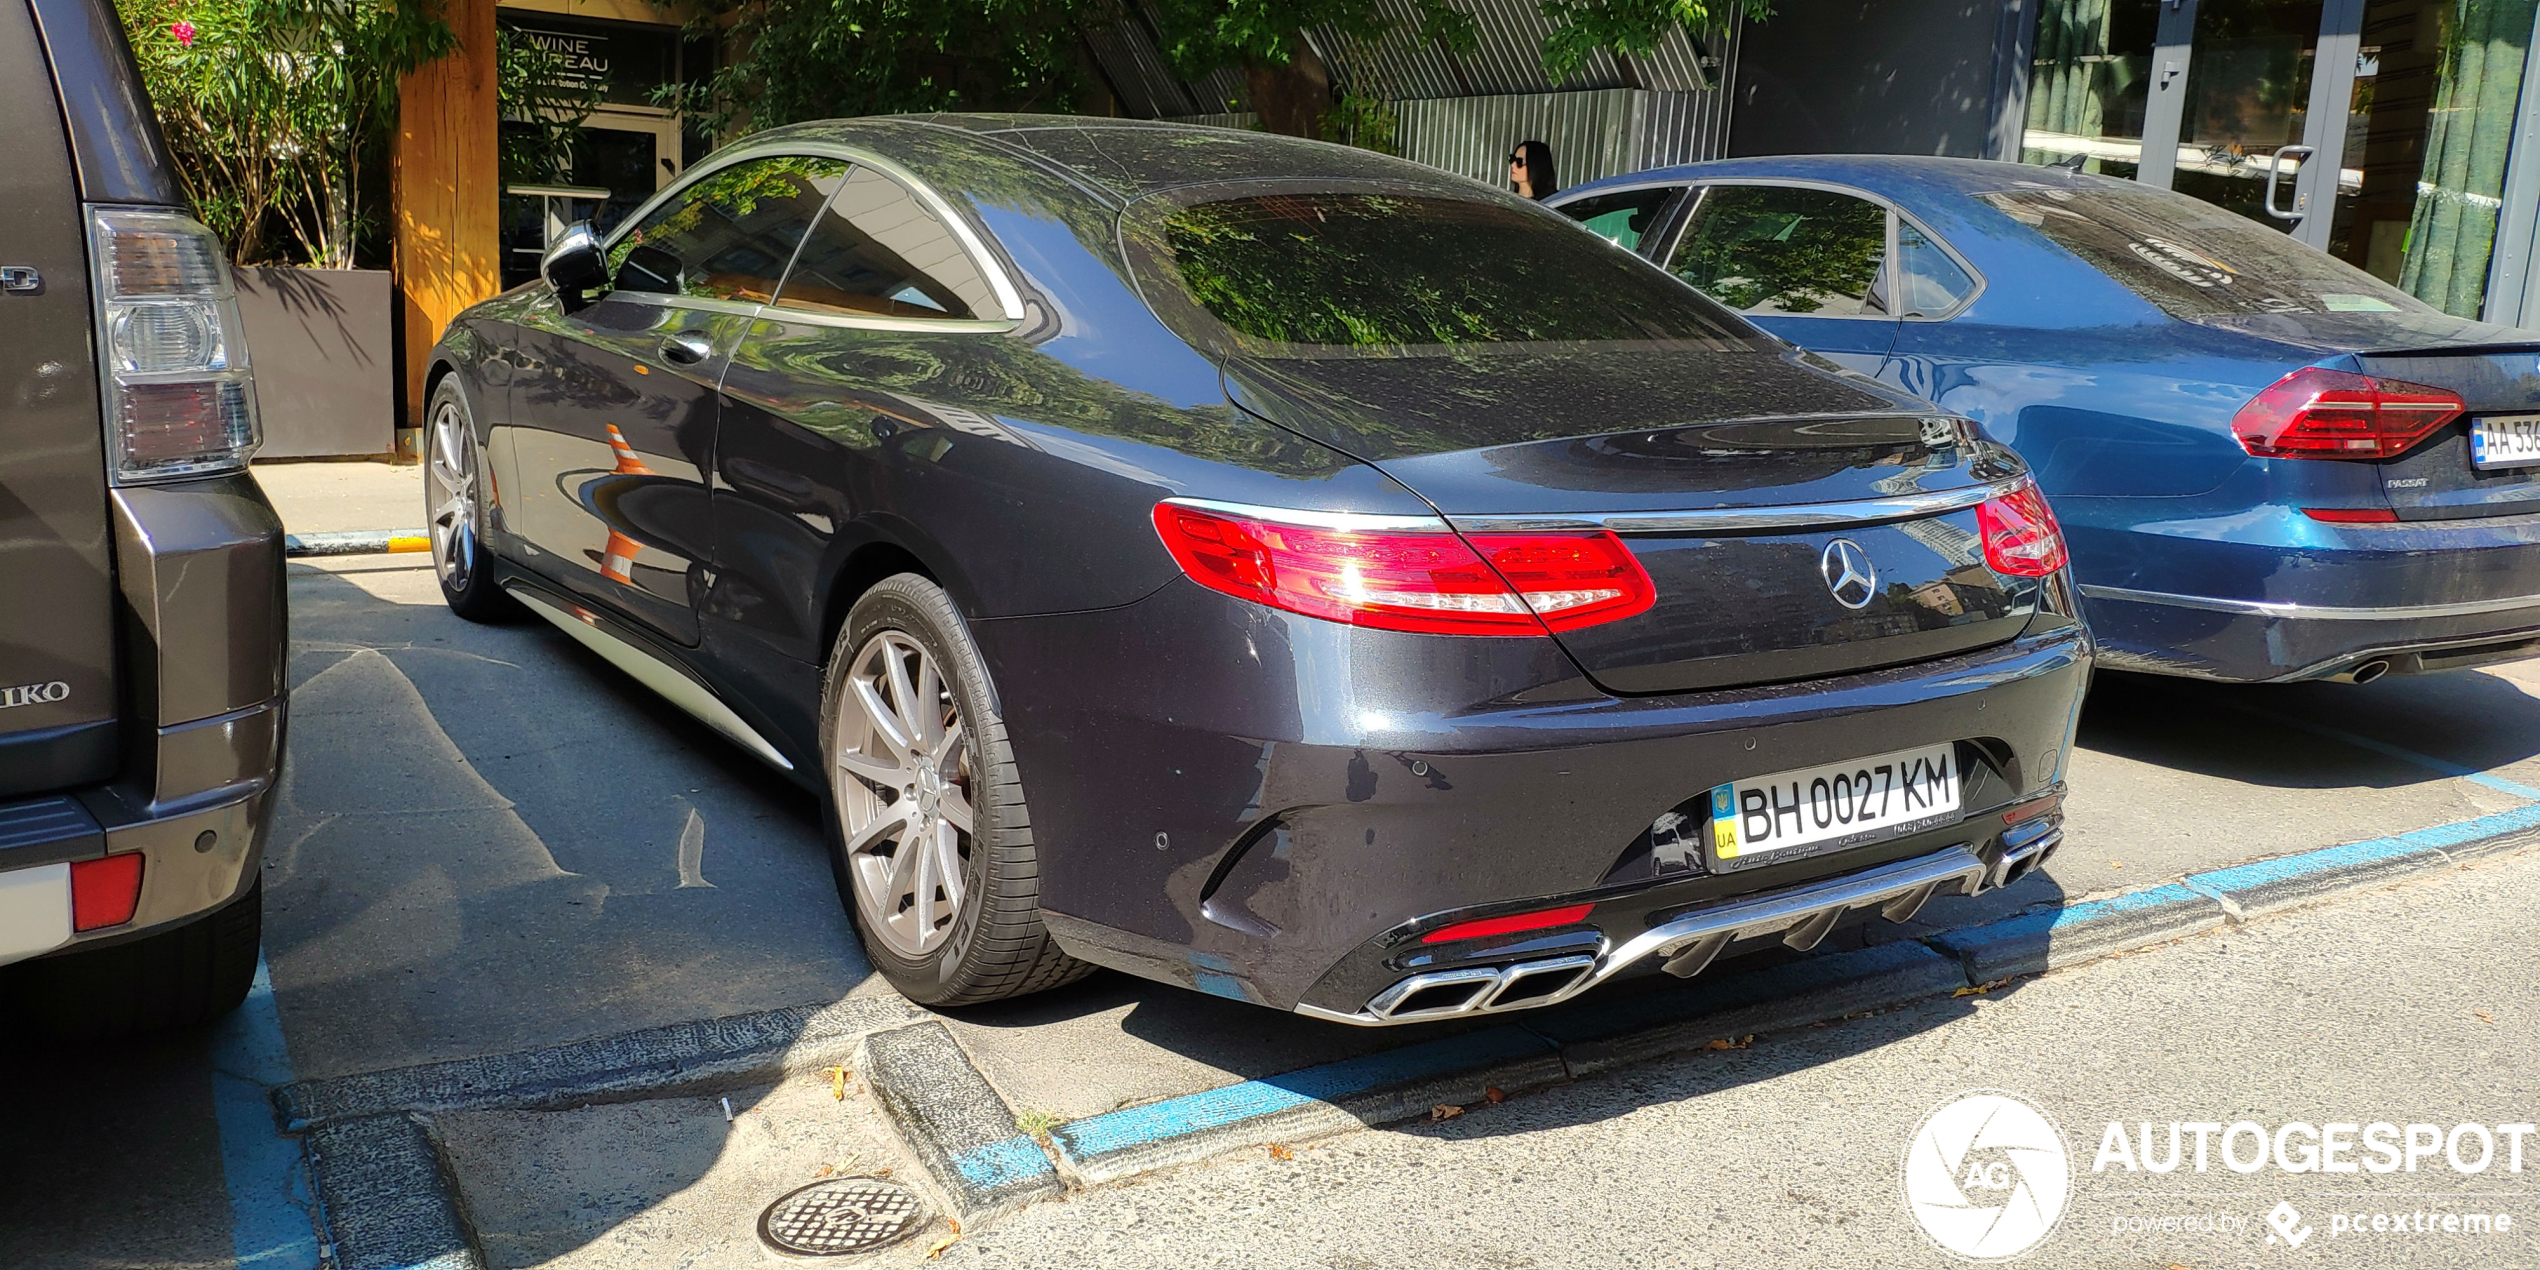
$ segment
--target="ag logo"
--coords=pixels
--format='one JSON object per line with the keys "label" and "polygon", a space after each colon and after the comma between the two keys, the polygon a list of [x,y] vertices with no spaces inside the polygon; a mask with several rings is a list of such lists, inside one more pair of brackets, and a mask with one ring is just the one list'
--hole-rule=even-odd
{"label": "ag logo", "polygon": [[1909,1142],[1904,1167],[1905,1194],[1910,1209],[1924,1233],[1945,1251],[1972,1261],[2005,1261],[2030,1251],[2056,1226],[2070,1195],[2070,1159],[2064,1139],[2044,1113],[2014,1094],[1975,1089],[1931,1111]]}

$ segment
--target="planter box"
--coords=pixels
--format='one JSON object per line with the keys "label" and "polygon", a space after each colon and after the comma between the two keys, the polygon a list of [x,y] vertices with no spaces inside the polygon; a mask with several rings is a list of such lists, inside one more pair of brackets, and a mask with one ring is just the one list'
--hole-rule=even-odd
{"label": "planter box", "polygon": [[324,270],[289,267],[239,267],[233,271],[253,370],[264,441],[258,459],[383,454],[394,450],[395,351],[392,326],[393,276],[385,270]]}

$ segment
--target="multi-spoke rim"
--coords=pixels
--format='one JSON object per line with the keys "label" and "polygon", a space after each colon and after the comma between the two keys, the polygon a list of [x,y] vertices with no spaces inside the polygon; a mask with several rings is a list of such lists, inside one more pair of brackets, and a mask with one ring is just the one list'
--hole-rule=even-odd
{"label": "multi-spoke rim", "polygon": [[475,449],[464,414],[455,402],[444,400],[434,414],[428,473],[432,487],[426,494],[430,513],[429,529],[433,559],[442,583],[453,591],[465,591],[472,576],[476,552],[477,503]]}
{"label": "multi-spoke rim", "polygon": [[954,931],[966,893],[965,869],[973,836],[972,777],[963,722],[950,687],[934,657],[903,631],[885,630],[871,637],[851,660],[836,728],[833,788],[846,830],[846,859],[864,926],[895,953],[912,959],[933,953]]}

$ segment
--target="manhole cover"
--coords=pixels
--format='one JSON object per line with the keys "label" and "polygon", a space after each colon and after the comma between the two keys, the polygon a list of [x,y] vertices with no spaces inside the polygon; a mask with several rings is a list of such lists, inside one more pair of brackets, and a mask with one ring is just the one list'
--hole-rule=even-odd
{"label": "manhole cover", "polygon": [[761,1240],[775,1249],[796,1254],[827,1256],[863,1253],[886,1247],[912,1236],[922,1220],[921,1200],[907,1188],[878,1178],[856,1177],[822,1180],[792,1191],[772,1203],[762,1214],[757,1227]]}

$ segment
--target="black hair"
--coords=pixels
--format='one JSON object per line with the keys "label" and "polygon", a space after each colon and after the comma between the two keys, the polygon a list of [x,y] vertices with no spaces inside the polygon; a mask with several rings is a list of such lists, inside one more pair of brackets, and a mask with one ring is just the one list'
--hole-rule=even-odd
{"label": "black hair", "polygon": [[1540,140],[1525,140],[1514,147],[1511,157],[1522,160],[1532,197],[1538,200],[1551,196],[1559,190],[1552,153],[1548,145]]}

